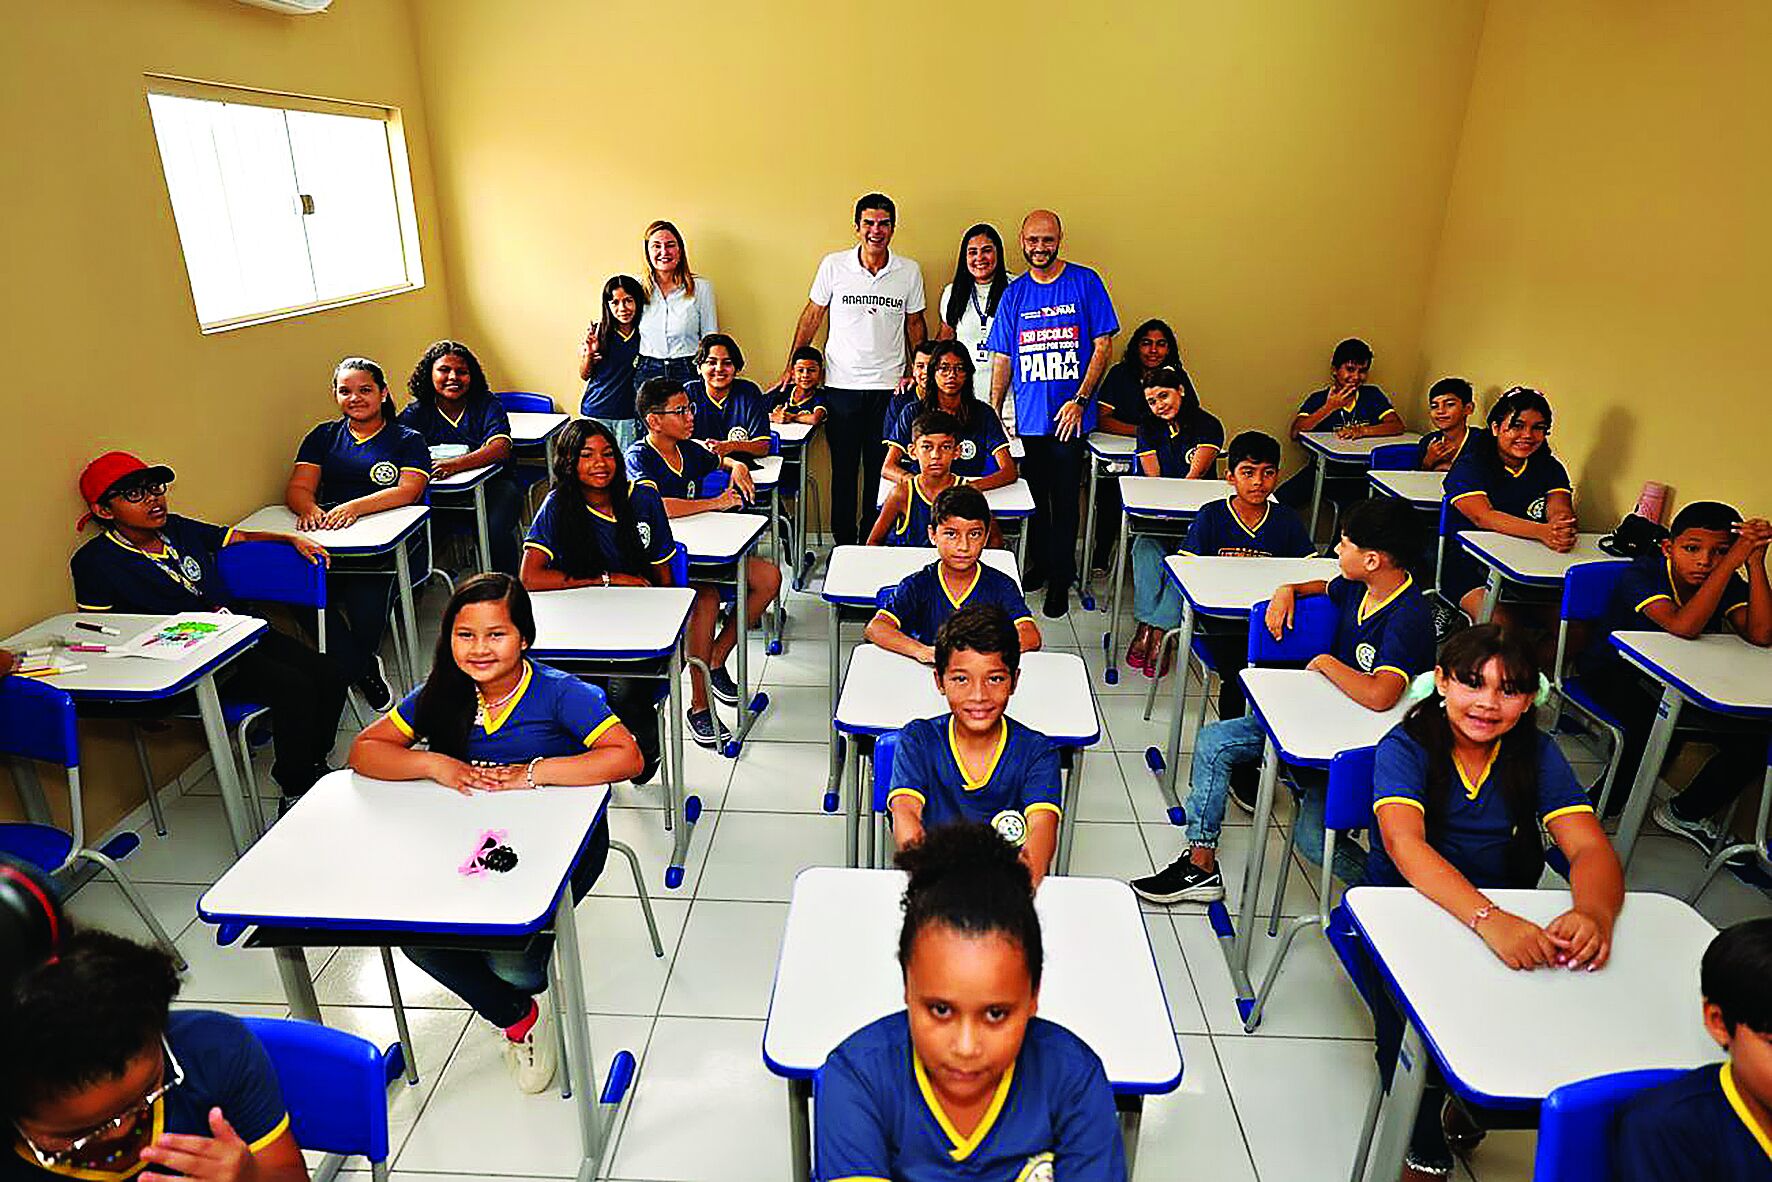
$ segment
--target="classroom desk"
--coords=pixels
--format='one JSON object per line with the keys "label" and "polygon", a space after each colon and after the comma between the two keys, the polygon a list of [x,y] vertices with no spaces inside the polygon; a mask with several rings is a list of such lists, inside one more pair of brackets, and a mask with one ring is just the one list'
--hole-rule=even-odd
{"label": "classroom desk", "polygon": [[1158,530],[1140,530],[1134,527],[1135,520],[1150,525],[1167,525],[1172,529],[1181,523],[1190,522],[1207,504],[1228,496],[1228,485],[1222,480],[1138,476],[1118,477],[1122,509],[1110,612],[1103,640],[1105,659],[1104,680],[1109,684],[1117,684],[1117,631],[1133,537]]}
{"label": "classroom desk", "polygon": [[[876,611],[880,595],[919,569],[940,559],[934,547],[896,547],[848,545],[833,548],[821,593],[828,606],[828,685],[831,713],[834,718],[842,682],[841,622],[846,611],[854,619],[871,620]],[[836,812],[843,768],[844,740],[833,732],[823,804],[826,812]],[[1019,582],[1019,570],[1015,556],[1005,549],[986,549],[980,560]]]}
{"label": "classroom desk", "polygon": [[[685,547],[692,582],[733,585],[735,589],[737,682],[738,693],[737,724],[723,750],[727,757],[736,758],[749,731],[768,702],[767,694],[761,692],[749,699],[748,662],[748,582],[743,562],[755,549],[760,536],[770,523],[768,516],[739,512],[706,511],[670,520],[675,540]],[[779,594],[775,604],[778,631],[781,627]],[[710,695],[710,708],[715,705]]]}
{"label": "classroom desk", "polygon": [[[859,861],[860,830],[865,827],[867,851],[871,858],[875,836],[873,824],[863,824],[863,813],[872,815],[871,759],[862,760],[862,747],[881,734],[898,730],[912,720],[947,715],[949,706],[934,683],[933,668],[865,642],[854,650],[833,715],[833,731],[859,740],[849,747],[853,789],[848,799],[846,851],[852,866]],[[1085,664],[1077,653],[1039,651],[1023,654],[1018,685],[1006,712],[1018,722],[1044,735],[1067,755],[1058,847],[1053,866],[1055,875],[1068,873],[1078,783],[1084,749],[1100,740],[1100,726]]]}
{"label": "classroom desk", "polygon": [[1251,667],[1241,673],[1251,711],[1262,724],[1266,736],[1254,812],[1249,866],[1245,869],[1237,920],[1233,930],[1223,903],[1213,903],[1208,912],[1225,954],[1237,993],[1239,1016],[1247,1021],[1255,999],[1248,973],[1251,940],[1265,860],[1265,838],[1271,824],[1280,761],[1303,767],[1326,768],[1337,753],[1374,746],[1401,720],[1411,703],[1403,699],[1388,711],[1372,712],[1345,695],[1324,675],[1308,670]]}
{"label": "classroom desk", "polygon": [[579,675],[599,675],[662,680],[668,690],[668,759],[662,771],[666,792],[665,824],[673,832],[673,850],[664,878],[666,889],[676,889],[683,880],[691,827],[701,814],[700,798],[686,793],[681,690],[685,630],[696,593],[690,587],[589,587],[530,593],[537,635],[528,655]]}
{"label": "classroom desk", "polygon": [[[193,691],[236,856],[247,849],[257,835],[252,819],[258,813],[257,802],[251,802],[240,779],[217,688],[217,676],[226,666],[255,644],[269,628],[265,621],[249,616],[232,616],[235,623],[174,661],[115,653],[57,653],[58,658],[85,664],[86,669],[37,679],[68,693],[77,702],[125,703],[163,701]],[[0,646],[13,652],[54,643],[58,637],[74,643],[103,644],[116,648],[161,625],[169,616],[78,611],[55,616],[8,637]],[[50,820],[39,793],[38,799],[22,801],[33,820]],[[78,619],[118,630],[118,637],[92,633],[73,627]]]}
{"label": "classroom desk", "polygon": [[[1185,824],[1177,787],[1178,771],[1195,626],[1200,616],[1247,623],[1250,608],[1271,596],[1283,584],[1335,577],[1339,570],[1336,559],[1195,556],[1177,554],[1165,559],[1166,576],[1178,587],[1182,598],[1182,622],[1176,630],[1176,677],[1172,688],[1174,705],[1165,751],[1147,749],[1146,762],[1159,777],[1171,824]],[[1144,718],[1149,719],[1160,679],[1153,679],[1147,692]],[[1193,732],[1196,736],[1206,709],[1203,692],[1199,712],[1193,719]],[[1207,680],[1202,668],[1202,691]]]}
{"label": "classroom desk", "polygon": [[1772,649],[1755,647],[1733,634],[1710,634],[1687,640],[1662,631],[1614,631],[1609,639],[1626,660],[1661,683],[1664,689],[1643,755],[1624,806],[1614,844],[1623,863],[1628,865],[1684,704],[1688,702],[1723,715],[1765,719],[1772,730]]}
{"label": "classroom desk", "polygon": [[1372,451],[1379,447],[1400,443],[1416,443],[1421,438],[1419,434],[1406,432],[1384,436],[1370,436],[1357,439],[1342,439],[1332,431],[1314,431],[1300,434],[1297,441],[1314,456],[1314,481],[1310,513],[1307,519],[1307,532],[1314,539],[1328,467],[1338,464],[1350,468],[1370,469]]}
{"label": "classroom desk", "polygon": [[1379,493],[1405,501],[1415,507],[1437,512],[1444,497],[1443,487],[1446,473],[1439,471],[1391,470],[1371,470],[1368,474],[1368,481]]}
{"label": "classroom desk", "polygon": [[[596,1178],[612,1113],[599,1117],[580,956],[569,877],[610,800],[608,785],[462,795],[431,781],[379,782],[342,769],[324,777],[198,900],[198,916],[218,927],[217,942],[231,944],[250,926],[257,929],[248,945],[273,947],[292,1017],[322,1022],[303,948],[344,944],[519,948],[551,928],[555,938],[556,1019],[563,1027],[583,1151],[579,1182]],[[484,830],[507,830],[505,842],[520,858],[511,871],[468,876],[460,872]],[[411,1039],[402,1029],[403,1048],[410,1059]]]}
{"label": "classroom desk", "polygon": [[404,637],[409,689],[422,679],[412,573],[409,560],[409,541],[420,529],[426,530],[426,552],[431,552],[429,533],[430,508],[422,503],[397,507],[360,517],[347,528],[328,530],[297,530],[295,515],[284,505],[272,505],[261,508],[236,525],[238,529],[286,533],[303,536],[323,546],[335,558],[371,557],[391,552]]}
{"label": "classroom desk", "polygon": [[[1399,1061],[1387,1101],[1375,1085],[1366,1127],[1382,1111],[1375,1152],[1366,1160],[1367,1136],[1362,1137],[1352,1176],[1394,1182],[1401,1169],[1431,1055],[1452,1092],[1482,1106],[1534,1110],[1552,1090],[1570,1082],[1632,1069],[1690,1068],[1721,1058],[1701,1024],[1697,966],[1716,929],[1673,896],[1630,891],[1614,930],[1609,965],[1595,973],[1560,970],[1511,971],[1465,926],[1410,887],[1349,889],[1344,901],[1406,1023]],[[1543,924],[1570,908],[1571,896],[1566,890],[1492,890],[1484,893],[1501,908]]]}
{"label": "classroom desk", "polygon": [[1579,533],[1573,550],[1561,554],[1537,541],[1491,531],[1467,530],[1457,535],[1461,546],[1489,569],[1486,589],[1477,623],[1491,620],[1504,580],[1535,588],[1560,588],[1570,567],[1579,563],[1601,561],[1625,562],[1599,549],[1598,542],[1604,535],[1597,533]]}
{"label": "classroom desk", "polygon": [[514,447],[520,448],[540,446],[544,448],[547,469],[551,477],[553,469],[555,436],[570,420],[570,415],[554,412],[531,412],[513,411],[508,413]]}
{"label": "classroom desk", "polygon": [[791,567],[792,587],[801,591],[816,559],[807,541],[805,530],[808,466],[805,458],[811,439],[821,428],[812,424],[800,423],[770,423],[770,429],[777,441],[781,459],[796,472],[793,541],[800,552],[793,556]]}
{"label": "classroom desk", "polygon": [[464,493],[469,495],[475,518],[476,535],[482,571],[492,571],[490,536],[485,499],[485,485],[499,472],[501,465],[489,464],[441,478],[432,477],[427,489],[433,499],[440,497],[458,498]]}
{"label": "classroom desk", "polygon": [[[813,1077],[844,1038],[868,1023],[903,1008],[903,979],[895,956],[906,876],[900,871],[813,867],[797,875],[784,932],[763,1039],[763,1059],[770,1071],[787,1079],[795,1180],[810,1178],[810,1105]],[[1081,1037],[1100,1057],[1120,1110],[1129,1177],[1133,1168],[1144,1096],[1172,1092],[1181,1082],[1183,1065],[1143,920],[1131,890],[1120,881],[1095,878],[1047,878],[1035,896],[1045,954],[1039,1013]]]}
{"label": "classroom desk", "polygon": [[[771,554],[776,564],[788,566],[791,573],[795,564],[784,556],[781,537],[781,516],[780,491],[785,463],[784,457],[778,454],[761,457],[747,457],[756,466],[750,471],[756,491],[767,496]],[[774,635],[768,639],[766,649],[772,655],[779,654],[785,646],[785,628],[781,616],[780,599],[773,615],[777,625]]]}
{"label": "classroom desk", "polygon": [[[1025,569],[1029,539],[1025,519],[1031,518],[1034,508],[1031,488],[1025,478],[1019,478],[1011,484],[982,491],[995,519],[1022,522],[1017,531],[1016,554],[1018,566]],[[876,509],[883,506],[895,483],[882,477],[877,487]]]}
{"label": "classroom desk", "polygon": [[1082,557],[1078,565],[1082,605],[1085,610],[1094,610],[1091,571],[1092,566],[1099,478],[1135,473],[1136,438],[1095,430],[1084,439],[1088,458],[1088,489],[1085,508]]}

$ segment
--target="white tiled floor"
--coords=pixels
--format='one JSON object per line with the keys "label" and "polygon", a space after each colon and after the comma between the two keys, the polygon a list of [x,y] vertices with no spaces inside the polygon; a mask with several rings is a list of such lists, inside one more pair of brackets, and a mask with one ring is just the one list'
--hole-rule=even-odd
{"label": "white tiled floor", "polygon": [[[827,764],[825,608],[812,596],[793,595],[789,652],[751,662],[772,703],[738,762],[689,747],[689,783],[707,808],[695,831],[686,883],[668,896],[659,887],[669,846],[656,787],[618,789],[610,817],[614,832],[641,855],[666,954],[652,956],[625,864],[615,859],[577,913],[599,1071],[618,1048],[632,1049],[642,1066],[607,1172],[628,1182],[778,1180],[788,1176],[786,1088],[763,1067],[759,1044],[793,876],[802,866],[842,862],[842,823],[819,807]],[[1136,1177],[1281,1182],[1343,1179],[1372,1073],[1370,1019],[1322,940],[1299,939],[1258,1033],[1242,1033],[1220,948],[1201,907],[1144,910],[1186,1069],[1179,1091],[1147,1104]],[[571,1110],[555,1096],[521,1097],[507,1081],[495,1032],[403,958],[398,958],[422,1083],[391,1090],[396,1179],[463,1177],[560,1178],[574,1173],[577,1136]],[[1085,759],[1072,872],[1127,877],[1167,863],[1181,846],[1181,832],[1167,824],[1143,748],[1164,740],[1171,704],[1165,691],[1149,723],[1141,720],[1143,679],[1133,673],[1111,689],[1100,685],[1102,615],[1076,612],[1064,621],[1041,621],[1049,644],[1082,652],[1096,677],[1105,741]],[[225,830],[211,781],[166,805],[172,833],[163,840],[144,827],[142,849],[125,864],[193,964],[182,1001],[255,1013],[282,1013],[281,994],[268,952],[216,947],[211,929],[194,920],[195,899],[228,863]],[[326,1021],[386,1043],[395,1035],[379,958],[370,950],[316,950],[311,956]],[[1650,827],[1632,871],[1632,887],[1681,890],[1697,869],[1697,850]],[[1461,1182],[1506,1182],[1530,1176],[1532,1134],[1498,1132],[1460,1169]],[[94,883],[73,900],[79,918],[141,937],[146,934],[116,888]],[[1707,894],[1703,910],[1718,923],[1768,911],[1768,900],[1724,875]],[[1231,809],[1221,845],[1233,902],[1252,833],[1246,814]],[[1294,872],[1282,910],[1297,915],[1315,907],[1314,882]],[[1262,939],[1253,956],[1258,974],[1272,952]],[[1266,839],[1272,855],[1284,840],[1278,827]]]}

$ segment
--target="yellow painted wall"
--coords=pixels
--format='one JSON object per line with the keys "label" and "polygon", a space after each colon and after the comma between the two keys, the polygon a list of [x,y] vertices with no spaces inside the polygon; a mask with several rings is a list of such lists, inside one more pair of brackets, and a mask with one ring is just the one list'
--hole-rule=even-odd
{"label": "yellow painted wall", "polygon": [[[7,341],[7,472],[0,518],[11,576],[0,591],[0,635],[72,606],[66,561],[76,544],[77,472],[92,455],[117,446],[172,465],[178,471],[174,509],[227,522],[280,497],[296,443],[307,426],[334,413],[328,392],[332,360],[359,351],[402,371],[448,324],[427,139],[405,0],[348,0],[323,16],[287,17],[224,0],[56,0],[9,5],[0,51],[0,143],[5,143],[5,183],[0,186],[0,320]],[[423,290],[348,308],[205,337],[198,331],[145,98],[143,73],[147,71],[403,107],[429,285]],[[115,728],[93,727],[86,734],[90,823],[101,830],[142,800],[139,775]],[[196,746],[187,731],[157,753],[162,779],[187,761]],[[9,815],[12,794],[0,790],[0,815]]]}
{"label": "yellow painted wall", "polygon": [[1772,7],[1757,0],[1714,0],[1676,6],[1652,0],[1493,0],[1489,9],[1423,334],[1422,373],[1465,372],[1489,395],[1516,382],[1542,386],[1557,411],[1552,439],[1575,478],[1584,527],[1603,528],[1628,509],[1647,478],[1674,485],[1677,500],[1722,497],[1762,515],[1772,511],[1765,390],[1766,310],[1772,303],[1772,95],[1765,68],[1772,59]]}
{"label": "yellow painted wall", "polygon": [[[1322,383],[1334,341],[1357,332],[1377,347],[1379,381],[1413,379],[1422,307],[1483,16],[1477,0],[1364,0],[1346,5],[1294,0],[1248,5],[1193,0],[1083,5],[1042,0],[915,0],[887,7],[787,0],[751,5],[689,0],[667,9],[561,0],[430,0],[414,7],[426,106],[433,131],[454,324],[502,381],[577,403],[576,350],[606,276],[643,267],[639,233],[650,219],[667,216],[684,228],[693,265],[717,283],[722,324],[736,333],[758,380],[774,379],[820,254],[853,242],[852,201],[877,187],[899,202],[898,248],[920,261],[932,303],[952,271],[960,233],[974,220],[992,220],[1010,236],[1027,208],[1049,203],[1066,218],[1067,255],[1103,270],[1127,331],[1148,315],[1170,318],[1208,405],[1233,426],[1285,427],[1301,393]],[[1416,414],[1419,392],[1404,390],[1406,413]]]}

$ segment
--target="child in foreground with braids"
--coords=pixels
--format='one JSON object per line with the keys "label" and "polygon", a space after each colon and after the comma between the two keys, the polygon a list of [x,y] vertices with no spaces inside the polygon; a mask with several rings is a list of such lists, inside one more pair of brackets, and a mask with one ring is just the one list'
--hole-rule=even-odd
{"label": "child in foreground with braids", "polygon": [[1069,1182],[1125,1182],[1126,1167],[1112,1092],[1097,1054],[1069,1030],[1035,1016],[1042,968],[1041,933],[1028,869],[1011,847],[983,824],[938,825],[896,859],[909,874],[898,954],[904,977],[906,1008],[863,1027],[833,1050],[817,1080],[815,1176],[823,1182],[889,1178],[912,1182],[985,1177],[1021,1180],[1062,1178]]}

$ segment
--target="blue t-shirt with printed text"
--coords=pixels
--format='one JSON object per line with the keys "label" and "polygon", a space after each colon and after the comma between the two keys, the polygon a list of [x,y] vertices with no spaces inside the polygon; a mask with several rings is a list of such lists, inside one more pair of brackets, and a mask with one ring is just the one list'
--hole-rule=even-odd
{"label": "blue t-shirt with printed text", "polygon": [[[1063,404],[1076,396],[1092,356],[1094,338],[1118,332],[1119,324],[1110,296],[1099,275],[1091,268],[1068,261],[1054,281],[1042,283],[1026,272],[1010,282],[1003,293],[985,346],[991,353],[1009,357],[1018,434],[1034,436],[1054,435],[1057,415]],[[1092,398],[1080,426],[1083,435],[1093,430],[1097,415]]]}
{"label": "blue t-shirt with printed text", "polygon": [[415,472],[429,479],[430,465],[428,447],[422,435],[398,422],[386,423],[368,438],[357,438],[348,421],[342,418],[319,424],[308,433],[299,446],[295,463],[319,466],[321,473],[315,500],[326,509],[396,487],[403,472]]}
{"label": "blue t-shirt with printed text", "polygon": [[[621,545],[616,518],[587,505],[590,547],[596,566],[582,571],[566,570],[559,562],[561,518],[557,492],[549,492],[524,538],[524,546],[544,554],[550,568],[559,569],[569,576],[582,578],[605,572],[651,578],[653,571],[646,569],[636,569]],[[675,547],[674,535],[657,489],[642,484],[629,484],[628,498],[641,548],[648,562],[655,565],[669,562]]]}
{"label": "blue t-shirt with printed text", "polygon": [[951,595],[940,573],[941,563],[937,561],[909,575],[891,590],[877,614],[886,616],[906,635],[922,644],[932,644],[941,625],[959,608],[980,604],[994,604],[1002,608],[1013,622],[1033,619],[1019,587],[1013,578],[981,561],[974,568],[974,579],[960,596]]}
{"label": "blue t-shirt with printed text", "polygon": [[926,830],[937,825],[964,821],[990,825],[1003,839],[1018,847],[1024,843],[1031,814],[1042,810],[1061,815],[1062,789],[1058,749],[1043,735],[1005,716],[992,762],[981,778],[975,781],[962,770],[955,743],[955,724],[951,714],[933,718],[913,720],[902,728],[893,762],[888,804],[903,794],[922,802],[921,822]]}
{"label": "blue t-shirt with printed text", "polygon": [[1227,498],[1204,505],[1191,524],[1180,548],[1180,553],[1209,557],[1309,557],[1318,552],[1300,516],[1291,508],[1271,498],[1263,505],[1264,514],[1253,529],[1243,522]]}

